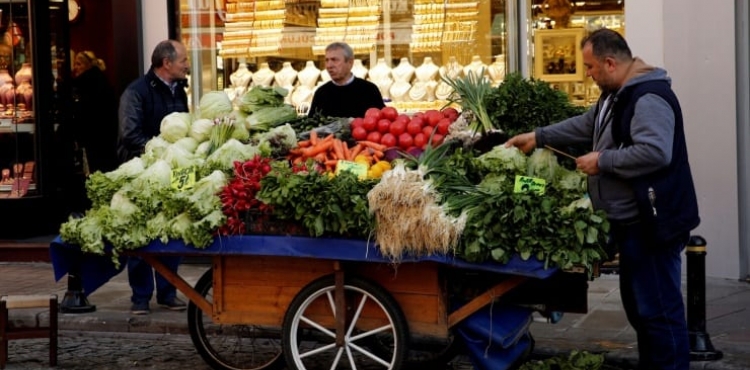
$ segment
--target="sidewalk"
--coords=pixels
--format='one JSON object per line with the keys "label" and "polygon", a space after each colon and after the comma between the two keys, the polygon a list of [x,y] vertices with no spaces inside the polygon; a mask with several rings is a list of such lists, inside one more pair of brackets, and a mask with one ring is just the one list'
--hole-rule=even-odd
{"label": "sidewalk", "polygon": [[[532,324],[531,331],[536,341],[535,353],[541,355],[566,355],[572,350],[586,350],[592,352],[605,352],[609,363],[633,367],[637,360],[636,341],[634,333],[628,324],[620,301],[617,275],[603,275],[589,284],[589,312],[585,314],[565,314],[562,320],[555,324],[536,322]],[[691,369],[728,370],[750,370],[750,284],[731,280],[708,278],[706,282],[706,329],[716,350],[723,352],[722,360],[691,363]],[[90,303],[96,306],[96,312],[80,314],[59,314],[60,329],[72,331],[107,331],[184,334],[188,333],[186,312],[174,312],[159,308],[153,301],[150,315],[138,316],[130,315],[130,290],[127,280],[127,273],[122,273],[88,297]],[[44,263],[0,263],[0,294],[57,294],[60,301],[68,288],[66,277],[57,283],[53,281],[52,265]],[[190,285],[195,283],[208,266],[184,264],[180,268],[179,273]],[[19,324],[27,322],[33,325],[35,319],[34,312],[23,312],[11,315],[11,320]]]}

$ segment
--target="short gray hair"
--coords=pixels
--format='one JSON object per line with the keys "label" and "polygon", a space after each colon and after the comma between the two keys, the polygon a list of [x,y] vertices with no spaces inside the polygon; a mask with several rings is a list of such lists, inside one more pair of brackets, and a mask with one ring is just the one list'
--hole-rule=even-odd
{"label": "short gray hair", "polygon": [[347,43],[343,42],[335,42],[328,45],[325,50],[326,52],[332,50],[341,49],[344,53],[344,57],[346,61],[351,60],[354,58],[354,54],[353,50]]}
{"label": "short gray hair", "polygon": [[175,43],[179,43],[179,41],[171,40],[163,40],[157,44],[153,51],[151,58],[151,62],[153,67],[157,68],[162,66],[164,58],[166,58],[170,61],[174,62],[177,57],[177,52],[175,47]]}

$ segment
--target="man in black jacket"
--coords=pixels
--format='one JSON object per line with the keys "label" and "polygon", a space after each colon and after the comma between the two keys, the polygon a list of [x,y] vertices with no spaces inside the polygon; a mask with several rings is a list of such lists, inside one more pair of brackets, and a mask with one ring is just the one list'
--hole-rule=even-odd
{"label": "man in black jacket", "polygon": [[[156,45],[151,58],[151,67],[147,73],[129,85],[120,98],[119,117],[118,158],[123,162],[143,154],[146,142],[159,134],[161,121],[167,115],[173,112],[188,112],[187,97],[185,90],[187,74],[190,68],[186,48],[182,43],[172,40],[165,40]],[[154,286],[154,273],[152,267],[140,258],[130,257],[128,261],[129,282],[133,293],[131,299],[133,304],[131,310],[133,314],[147,314],[149,310],[149,302],[153,294]],[[166,308],[174,310],[184,310],[186,306],[176,295],[176,288],[160,275],[156,274],[157,303]],[[160,261],[171,270],[176,272],[180,262],[180,257],[159,257]]]}

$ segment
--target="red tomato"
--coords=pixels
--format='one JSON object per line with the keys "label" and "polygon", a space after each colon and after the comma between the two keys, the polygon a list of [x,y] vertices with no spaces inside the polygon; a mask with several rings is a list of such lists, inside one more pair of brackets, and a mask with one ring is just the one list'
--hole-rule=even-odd
{"label": "red tomato", "polygon": [[425,133],[419,133],[415,135],[414,136],[413,141],[413,145],[418,148],[423,149],[424,149],[425,146],[427,142],[427,137],[423,134]]}
{"label": "red tomato", "polygon": [[383,118],[378,121],[377,126],[377,131],[381,133],[382,134],[389,132],[391,121]]}
{"label": "red tomato", "polygon": [[448,118],[442,118],[437,124],[437,132],[440,134],[444,135],[448,134],[450,125],[451,125],[452,121]]}
{"label": "red tomato", "polygon": [[425,113],[425,117],[427,118],[427,123],[431,126],[435,127],[440,120],[440,119],[444,118],[442,114],[439,111],[435,110],[429,110]]}
{"label": "red tomato", "polygon": [[390,127],[389,132],[395,136],[397,137],[398,136],[406,131],[407,124],[400,120],[396,120],[390,124]]}
{"label": "red tomato", "polygon": [[406,123],[410,122],[412,118],[405,114],[399,114],[396,120],[402,120]]}
{"label": "red tomato", "polygon": [[398,136],[398,146],[403,149],[406,150],[413,145],[413,136],[408,133],[402,133],[402,134]]}
{"label": "red tomato", "polygon": [[443,135],[436,133],[432,136],[432,146],[435,147],[436,147],[442,144],[444,140],[444,135]]}
{"label": "red tomato", "polygon": [[390,133],[385,133],[382,137],[380,141],[380,144],[384,145],[389,148],[394,147],[397,145],[397,141],[396,136]]}
{"label": "red tomato", "polygon": [[417,122],[420,126],[421,127],[427,125],[426,119],[424,115],[420,116],[414,116],[411,120],[410,122]]}
{"label": "red tomato", "polygon": [[432,134],[434,130],[434,128],[430,126],[426,126],[424,127],[423,127],[421,132],[425,135],[425,138],[429,139],[429,138]]}
{"label": "red tomato", "polygon": [[421,122],[413,120],[406,126],[406,132],[410,134],[411,135],[415,135],[421,132],[422,132],[422,127]]}
{"label": "red tomato", "polygon": [[387,120],[394,121],[398,116],[398,112],[396,108],[392,107],[385,107],[381,109],[381,112],[382,118],[389,119]]}
{"label": "red tomato", "polygon": [[364,140],[368,137],[368,133],[363,127],[359,126],[360,127],[355,127],[352,131],[352,137],[356,140]]}
{"label": "red tomato", "polygon": [[373,131],[368,134],[366,138],[368,140],[366,141],[371,141],[376,143],[380,143],[382,137],[381,133],[377,131]]}
{"label": "red tomato", "polygon": [[443,115],[448,118],[452,121],[454,121],[458,118],[459,114],[457,110],[453,107],[449,107],[442,110]]}
{"label": "red tomato", "polygon": [[352,129],[352,130],[357,127],[361,127],[363,125],[364,119],[359,117],[353,119],[350,125]]}
{"label": "red tomato", "polygon": [[362,127],[368,132],[372,132],[376,130],[377,128],[378,119],[374,117],[365,117],[363,121]]}
{"label": "red tomato", "polygon": [[374,108],[374,107],[366,110],[365,114],[365,118],[369,117],[373,117],[377,120],[376,121],[382,118],[382,114],[380,109],[378,108]]}

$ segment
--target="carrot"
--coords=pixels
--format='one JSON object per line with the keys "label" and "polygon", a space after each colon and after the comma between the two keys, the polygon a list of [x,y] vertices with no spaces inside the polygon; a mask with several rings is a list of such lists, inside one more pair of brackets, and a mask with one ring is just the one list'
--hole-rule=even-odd
{"label": "carrot", "polygon": [[309,140],[311,145],[314,146],[318,144],[319,139],[316,131],[312,130],[310,132],[310,138]]}
{"label": "carrot", "polygon": [[382,151],[375,150],[372,152],[372,156],[375,158],[380,159],[384,157],[384,152]]}
{"label": "carrot", "polygon": [[358,144],[351,148],[350,153],[350,160],[352,160],[362,151],[363,147],[362,145],[358,143]]}
{"label": "carrot", "polygon": [[294,155],[301,155],[302,153],[302,149],[298,148],[294,149],[290,149],[289,151],[289,154]]}
{"label": "carrot", "polygon": [[332,134],[330,134],[324,138],[323,141],[331,141],[336,137]]}
{"label": "carrot", "polygon": [[333,152],[335,156],[339,159],[346,159],[345,154],[344,156],[343,146],[341,140],[337,139],[333,140]]}
{"label": "carrot", "polygon": [[295,164],[302,164],[303,162],[303,157],[301,156],[294,158],[293,163],[293,164],[297,165]]}
{"label": "carrot", "polygon": [[321,142],[314,146],[302,149],[302,155],[309,158],[314,156],[320,153],[323,153],[330,149],[333,144],[332,140],[327,142]]}
{"label": "carrot", "polygon": [[384,151],[388,148],[386,146],[381,144],[370,141],[365,140],[363,141],[359,141],[359,143],[363,145],[373,149],[377,151]]}
{"label": "carrot", "polygon": [[353,158],[349,149],[348,146],[347,142],[344,141],[340,141],[342,142],[342,148],[344,156],[344,158],[342,159],[348,160],[352,160]]}
{"label": "carrot", "polygon": [[329,160],[325,161],[325,163],[326,166],[330,166],[334,168],[335,168],[338,163],[338,160]]}
{"label": "carrot", "polygon": [[318,162],[322,163],[326,161],[326,156],[324,152],[323,152],[316,154],[314,157],[314,159]]}
{"label": "carrot", "polygon": [[308,147],[312,145],[310,141],[311,140],[303,140],[298,142],[298,147],[300,148],[304,148]]}

